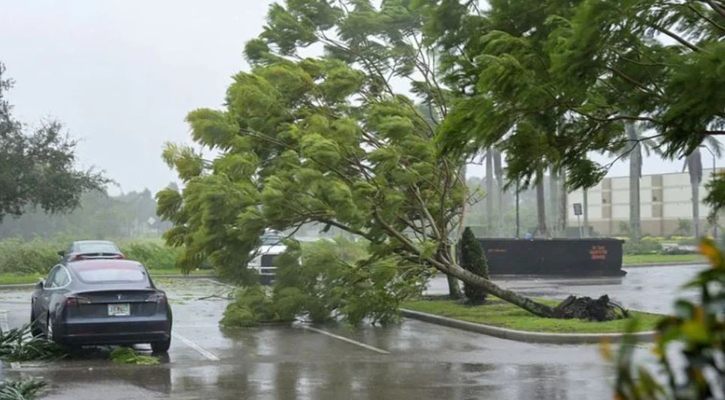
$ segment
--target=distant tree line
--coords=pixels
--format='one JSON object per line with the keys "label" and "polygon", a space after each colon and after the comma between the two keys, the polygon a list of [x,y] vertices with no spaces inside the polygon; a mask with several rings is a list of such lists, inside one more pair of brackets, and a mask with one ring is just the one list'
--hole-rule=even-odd
{"label": "distant tree line", "polygon": [[92,191],[84,193],[80,198],[79,207],[69,213],[61,214],[49,214],[40,209],[33,209],[29,206],[25,213],[18,217],[6,217],[0,225],[0,239],[13,238],[22,238],[28,240],[38,237],[48,238],[62,236],[81,239],[101,239],[152,236],[159,236],[170,227],[170,223],[160,221],[156,214],[156,202],[150,190],[146,189],[139,192],[134,191],[116,196],[111,196],[101,191]]}

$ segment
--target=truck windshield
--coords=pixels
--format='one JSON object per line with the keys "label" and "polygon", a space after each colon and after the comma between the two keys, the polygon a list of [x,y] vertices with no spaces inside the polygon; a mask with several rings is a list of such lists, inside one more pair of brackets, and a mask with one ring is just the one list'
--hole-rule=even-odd
{"label": "truck windshield", "polygon": [[269,246],[279,245],[283,244],[281,242],[283,238],[283,236],[276,234],[266,234],[262,236],[262,245]]}

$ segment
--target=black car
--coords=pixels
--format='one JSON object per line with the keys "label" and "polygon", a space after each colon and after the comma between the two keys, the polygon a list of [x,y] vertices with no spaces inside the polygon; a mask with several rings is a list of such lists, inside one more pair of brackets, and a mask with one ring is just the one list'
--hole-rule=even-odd
{"label": "black car", "polygon": [[81,240],[72,242],[70,246],[65,250],[58,251],[58,255],[60,256],[63,263],[74,261],[92,259],[124,259],[125,257],[118,246],[114,242],[102,240]]}
{"label": "black car", "polygon": [[136,261],[127,260],[95,259],[56,265],[51,270],[46,280],[38,282],[31,298],[31,322],[34,336],[46,336],[50,340],[69,346],[96,345],[129,345],[149,342],[154,352],[166,352],[171,345],[172,312],[165,292],[156,288],[145,267]]}

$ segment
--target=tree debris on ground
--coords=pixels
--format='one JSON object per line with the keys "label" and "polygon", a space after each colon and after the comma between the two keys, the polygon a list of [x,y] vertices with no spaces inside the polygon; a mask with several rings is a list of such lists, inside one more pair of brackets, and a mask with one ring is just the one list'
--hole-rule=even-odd
{"label": "tree debris on ground", "polygon": [[47,388],[47,383],[41,380],[30,378],[32,379],[28,379],[17,381],[6,381],[0,382],[0,400],[32,400],[38,398],[43,389]]}
{"label": "tree debris on ground", "polygon": [[13,362],[22,361],[52,360],[65,357],[68,353],[66,348],[56,343],[40,337],[32,337],[30,323],[21,327],[12,329],[0,333],[0,359]]}
{"label": "tree debris on ground", "polygon": [[133,348],[127,347],[121,347],[111,350],[110,357],[114,362],[123,364],[146,365],[156,365],[160,363],[160,360],[156,357],[137,353]]}

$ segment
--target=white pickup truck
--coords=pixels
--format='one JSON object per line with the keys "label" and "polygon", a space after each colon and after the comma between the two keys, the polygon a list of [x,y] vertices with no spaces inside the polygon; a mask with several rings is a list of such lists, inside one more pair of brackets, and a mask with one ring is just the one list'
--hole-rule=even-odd
{"label": "white pickup truck", "polygon": [[281,242],[285,237],[281,232],[268,229],[262,236],[262,243],[256,252],[256,256],[249,262],[248,267],[257,270],[260,276],[260,284],[269,284],[273,281],[276,274],[276,268],[275,261],[278,255],[282,254],[286,250],[286,246]]}

